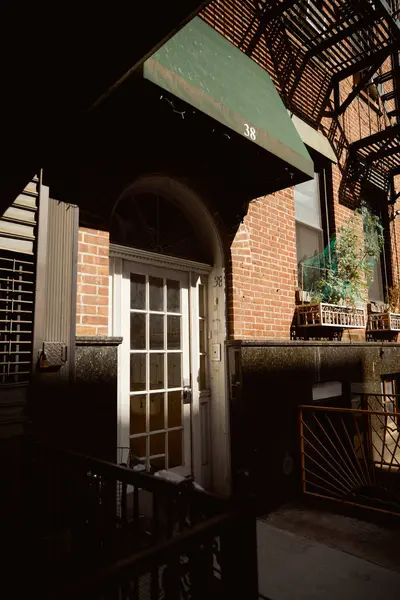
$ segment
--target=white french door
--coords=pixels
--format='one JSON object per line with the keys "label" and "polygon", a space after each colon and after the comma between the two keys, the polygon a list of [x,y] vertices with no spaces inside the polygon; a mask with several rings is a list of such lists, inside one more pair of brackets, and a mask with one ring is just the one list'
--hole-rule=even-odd
{"label": "white french door", "polygon": [[191,474],[191,393],[189,328],[189,273],[182,271],[124,261],[122,299],[123,307],[122,328],[124,339],[124,369],[122,396],[129,401],[129,415],[125,404],[125,416],[129,421],[129,443],[131,455],[143,461],[147,467],[156,470],[165,469],[174,470],[183,475]]}

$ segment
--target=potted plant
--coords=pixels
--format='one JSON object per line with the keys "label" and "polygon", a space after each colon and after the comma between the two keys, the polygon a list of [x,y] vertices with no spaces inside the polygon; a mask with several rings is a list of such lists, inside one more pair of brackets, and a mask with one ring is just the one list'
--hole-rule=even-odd
{"label": "potted plant", "polygon": [[[368,286],[372,279],[374,261],[379,260],[383,245],[383,230],[378,218],[370,213],[370,211],[364,206],[353,214],[347,223],[339,228],[336,237],[321,255],[303,262],[315,270],[319,263],[318,276],[313,275],[314,279],[310,295],[310,304],[301,305],[297,307],[297,318],[299,327],[316,326],[327,326],[339,328],[364,328],[366,324],[365,305],[367,298]],[[363,226],[361,235],[360,218],[362,219]]]}
{"label": "potted plant", "polygon": [[369,334],[381,332],[400,332],[400,282],[399,282],[388,289],[387,301],[388,300],[387,304],[379,305],[378,306],[374,303],[369,304],[368,309],[368,322],[367,329]]}

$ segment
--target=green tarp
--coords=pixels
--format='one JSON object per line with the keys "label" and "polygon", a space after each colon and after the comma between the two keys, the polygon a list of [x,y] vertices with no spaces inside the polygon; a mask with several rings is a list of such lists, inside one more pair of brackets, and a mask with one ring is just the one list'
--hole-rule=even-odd
{"label": "green tarp", "polygon": [[311,178],[315,175],[313,163],[284,106],[267,72],[204,22],[200,18],[196,17],[172,38],[157,52],[144,63],[143,76],[174,95],[260,146]]}

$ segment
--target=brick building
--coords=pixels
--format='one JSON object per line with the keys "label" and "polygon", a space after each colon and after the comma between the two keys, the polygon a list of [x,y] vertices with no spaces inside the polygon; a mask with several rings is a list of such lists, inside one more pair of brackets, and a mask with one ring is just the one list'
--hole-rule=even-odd
{"label": "brick building", "polygon": [[[364,200],[370,204],[384,227],[385,245],[368,293],[379,314],[386,314],[388,289],[399,282],[400,220],[395,218],[400,206],[399,60],[400,28],[396,13],[383,2],[273,2],[259,3],[216,0],[171,39],[97,111],[82,134],[82,144],[67,169],[51,159],[45,166],[39,184],[39,235],[47,238],[47,251],[38,245],[37,282],[42,262],[47,263],[47,290],[35,290],[48,310],[34,332],[34,366],[40,358],[35,380],[45,390],[39,414],[50,413],[68,439],[74,426],[78,447],[100,448],[103,436],[108,438],[106,457],[123,463],[138,458],[154,469],[173,469],[220,493],[228,493],[236,473],[243,469],[250,471],[253,488],[263,496],[272,483],[284,498],[297,486],[296,405],[313,401],[320,389],[324,400],[348,407],[356,386],[376,392],[389,380],[393,395],[400,371],[396,326],[382,327],[376,336],[365,331],[368,323],[366,302],[359,322],[337,321],[330,328],[321,315],[317,329],[299,325],[296,313],[302,284],[298,263],[323,251]],[[48,225],[53,215],[64,234],[56,235]],[[73,284],[64,290],[63,281],[71,271]],[[60,255],[51,268],[49,248]],[[77,410],[82,411],[79,426],[73,421]],[[53,360],[56,372],[45,372]]]}

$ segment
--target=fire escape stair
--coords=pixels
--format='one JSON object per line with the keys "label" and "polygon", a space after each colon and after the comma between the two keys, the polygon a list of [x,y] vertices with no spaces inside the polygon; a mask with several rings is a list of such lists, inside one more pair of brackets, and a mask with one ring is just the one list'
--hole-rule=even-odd
{"label": "fire escape stair", "polygon": [[389,192],[389,203],[393,204],[397,198],[394,186],[394,177],[398,172],[400,160],[400,70],[399,51],[393,53],[391,58],[392,68],[372,79],[374,84],[382,84],[392,89],[380,95],[381,106],[387,122],[385,129],[351,144],[350,151],[354,164],[359,164],[355,171],[359,176],[362,169],[365,177],[373,168],[384,177],[386,187]]}
{"label": "fire escape stair", "polygon": [[[224,0],[224,2],[212,3],[202,11],[202,18],[230,40],[244,52],[268,71],[288,110],[317,129],[325,115],[336,120],[364,90],[368,97],[372,85],[382,84],[384,88],[382,95],[375,104],[380,116],[380,131],[353,144],[342,137],[341,141],[349,150],[349,159],[345,167],[345,180],[358,186],[375,171],[372,176],[375,184],[384,185],[387,192],[400,161],[400,147],[398,127],[400,120],[400,0],[268,0],[256,3],[246,0],[238,4],[235,0]],[[353,75],[359,76],[358,81],[344,99],[342,82]],[[233,37],[230,32],[233,24],[235,31]],[[389,59],[392,67],[387,71]]]}
{"label": "fire escape stair", "polygon": [[[371,169],[379,171],[378,180],[389,189],[391,179],[400,159],[400,68],[399,64],[400,42],[400,2],[396,0],[361,0],[349,0],[339,3],[316,0],[296,1],[275,0],[267,3],[256,30],[252,29],[252,39],[243,42],[243,50],[250,54],[254,53],[261,37],[260,28],[266,34],[273,26],[281,31],[282,44],[286,40],[286,64],[295,64],[294,75],[282,85],[283,95],[289,109],[296,113],[298,98],[306,88],[304,82],[307,78],[307,70],[312,63],[313,69],[328,72],[330,83],[325,95],[325,106],[329,105],[333,91],[333,109],[321,113],[335,118],[342,114],[362,90],[373,84],[383,84],[386,90],[380,97],[380,107],[385,115],[386,127],[382,130],[350,145],[349,177],[360,181],[369,176]],[[339,93],[340,82],[356,73],[362,73],[360,81],[343,101]],[[378,73],[387,60],[391,59],[391,70]]]}

